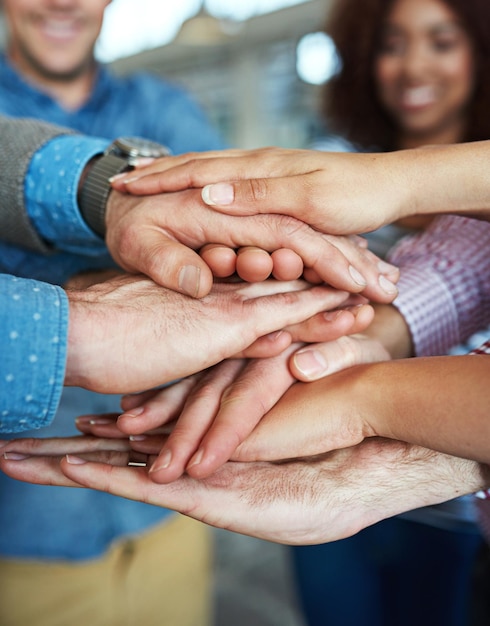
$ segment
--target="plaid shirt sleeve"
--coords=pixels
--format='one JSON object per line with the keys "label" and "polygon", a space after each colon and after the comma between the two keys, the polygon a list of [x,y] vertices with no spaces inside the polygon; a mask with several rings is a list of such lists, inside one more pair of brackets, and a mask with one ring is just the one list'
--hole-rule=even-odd
{"label": "plaid shirt sleeve", "polygon": [[454,216],[440,216],[424,232],[404,238],[389,254],[389,260],[400,267],[399,295],[394,303],[405,319],[412,335],[416,356],[424,356],[446,354],[450,348],[466,340],[478,330],[487,326],[490,322],[490,223],[473,219]]}

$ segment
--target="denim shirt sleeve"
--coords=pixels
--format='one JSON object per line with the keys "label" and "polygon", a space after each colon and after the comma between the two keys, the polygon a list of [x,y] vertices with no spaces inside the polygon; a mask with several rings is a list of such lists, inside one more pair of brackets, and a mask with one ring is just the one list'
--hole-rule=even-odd
{"label": "denim shirt sleeve", "polygon": [[23,279],[0,273],[0,373],[0,433],[11,433],[47,426],[53,419],[59,403],[64,381],[67,349],[68,317],[68,300],[64,291],[56,286],[28,279]]}
{"label": "denim shirt sleeve", "polygon": [[105,140],[77,135],[63,135],[55,138],[43,145],[33,156],[25,180],[25,189],[26,207],[28,214],[40,236],[56,250],[89,256],[95,256],[106,252],[105,242],[87,226],[80,214],[77,199],[78,183],[85,166],[95,155],[103,152],[109,143]]}

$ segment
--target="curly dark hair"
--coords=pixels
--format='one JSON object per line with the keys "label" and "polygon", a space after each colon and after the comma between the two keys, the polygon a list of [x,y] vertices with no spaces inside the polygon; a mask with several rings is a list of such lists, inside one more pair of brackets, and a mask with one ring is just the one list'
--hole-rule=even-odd
{"label": "curly dark hair", "polygon": [[[360,149],[395,150],[396,128],[379,101],[375,85],[373,71],[384,19],[394,0],[338,0],[330,14],[325,30],[333,39],[342,64],[341,71],[325,85],[322,112],[330,129],[346,138]],[[475,90],[468,112],[468,124],[465,141],[490,139],[490,0],[443,0],[460,18],[472,42],[475,54]]]}

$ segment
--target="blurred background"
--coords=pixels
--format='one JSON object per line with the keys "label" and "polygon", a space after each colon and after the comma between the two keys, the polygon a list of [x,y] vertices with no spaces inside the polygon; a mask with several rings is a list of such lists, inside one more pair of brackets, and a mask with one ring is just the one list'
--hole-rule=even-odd
{"label": "blurred background", "polygon": [[[320,87],[335,71],[337,63],[333,42],[321,30],[327,16],[330,0],[210,0],[181,0],[177,3],[158,0],[114,0],[107,10],[102,33],[97,48],[98,60],[112,64],[117,73],[124,74],[137,70],[147,70],[185,86],[203,106],[211,120],[232,146],[245,148],[275,145],[286,147],[304,147],[329,133],[318,120],[317,105]],[[3,28],[0,35],[4,40]]]}
{"label": "blurred background", "polygon": [[325,21],[330,0],[209,0],[203,3],[197,0],[180,0],[178,4],[159,0],[114,0],[108,11],[98,50],[99,59],[113,63],[118,73],[124,73],[139,69],[145,69],[182,84],[192,93],[206,110],[211,120],[232,146],[245,148],[272,145],[287,147],[304,147],[325,133],[317,117],[317,99],[320,85],[332,75],[336,66],[335,52],[330,39],[320,31]]}

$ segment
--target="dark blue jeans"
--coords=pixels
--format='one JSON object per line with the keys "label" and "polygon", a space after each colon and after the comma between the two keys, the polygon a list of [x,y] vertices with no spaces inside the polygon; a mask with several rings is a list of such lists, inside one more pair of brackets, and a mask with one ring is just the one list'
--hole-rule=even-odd
{"label": "dark blue jeans", "polygon": [[292,548],[293,569],[296,577],[301,604],[308,626],[468,626],[471,578],[477,553],[483,541],[478,534],[442,530],[428,525],[397,518],[392,518],[381,522],[347,539],[327,544]]}

